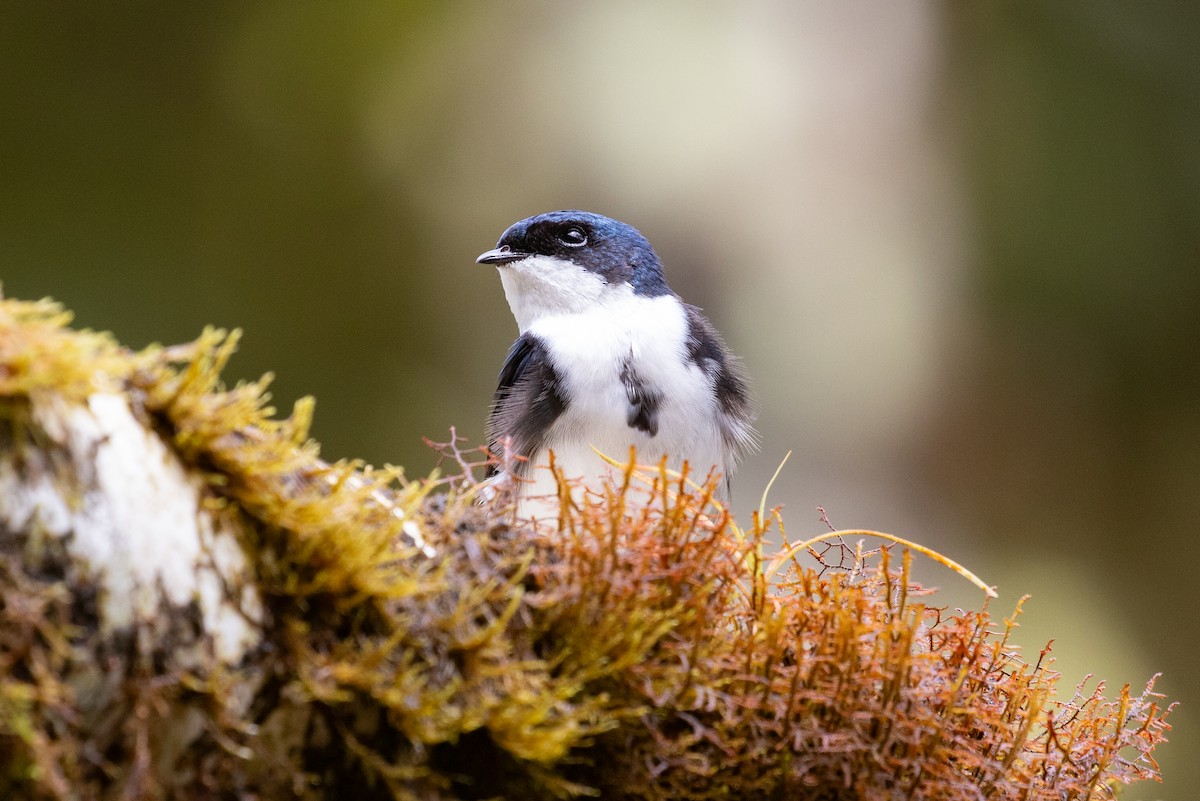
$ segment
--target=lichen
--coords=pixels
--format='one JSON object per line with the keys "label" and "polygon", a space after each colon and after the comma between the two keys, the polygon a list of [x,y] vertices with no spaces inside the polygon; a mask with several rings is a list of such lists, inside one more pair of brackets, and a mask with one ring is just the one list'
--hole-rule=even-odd
{"label": "lichen", "polygon": [[[500,500],[483,501],[468,458],[449,444],[464,470],[454,479],[407,480],[399,469],[322,461],[308,433],[312,402],[302,400],[285,420],[274,417],[264,381],[224,388],[219,374],[236,346],[236,335],[208,329],[192,345],[130,352],[105,335],[70,330],[67,316],[53,304],[1,300],[0,310],[0,447],[33,451],[45,440],[26,411],[31,398],[51,396],[79,404],[96,392],[122,393],[143,422],[204,482],[206,506],[237,535],[262,604],[263,645],[232,666],[209,650],[179,655],[160,628],[103,633],[97,624],[95,589],[72,574],[67,553],[31,529],[0,531],[0,795],[35,799],[158,798],[560,799],[581,796],[634,799],[1106,798],[1128,782],[1159,778],[1151,753],[1165,739],[1167,711],[1150,684],[1106,698],[1100,685],[1062,697],[1044,654],[1026,662],[1008,640],[1014,617],[994,623],[986,609],[949,613],[909,579],[909,554],[888,549],[807,563],[780,558],[778,516],[755,516],[744,531],[711,501],[712,488],[653,471],[644,487],[631,477],[607,496],[567,505],[554,532],[519,525]],[[172,607],[173,626],[204,629],[194,612]],[[625,504],[629,492],[650,493],[653,503]]]}

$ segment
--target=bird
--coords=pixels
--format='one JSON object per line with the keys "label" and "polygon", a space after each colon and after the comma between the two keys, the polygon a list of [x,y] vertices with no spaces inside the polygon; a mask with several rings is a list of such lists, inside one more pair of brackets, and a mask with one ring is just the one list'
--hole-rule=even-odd
{"label": "bird", "polygon": [[744,368],[700,309],[684,302],[668,285],[661,260],[645,237],[630,225],[599,214],[576,210],[560,210],[532,216],[512,224],[476,263],[495,266],[519,331],[500,372],[485,431],[490,453],[523,457],[503,460],[493,473],[518,479],[517,515],[529,519],[557,517],[557,479],[547,467],[551,452],[565,479],[580,479],[585,488],[598,489],[598,481],[612,480],[616,471],[597,451],[624,462],[634,446],[639,463],[656,464],[665,456],[669,469],[680,470],[686,460],[690,475],[702,480],[711,470],[723,476],[716,495],[728,501],[730,479],[738,461],[756,446],[754,409]]}

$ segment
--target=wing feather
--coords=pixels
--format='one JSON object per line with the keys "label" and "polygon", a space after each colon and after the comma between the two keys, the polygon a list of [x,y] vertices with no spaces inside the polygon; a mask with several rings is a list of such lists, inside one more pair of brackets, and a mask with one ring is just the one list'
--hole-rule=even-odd
{"label": "wing feather", "polygon": [[688,357],[712,378],[721,412],[720,422],[724,444],[732,463],[740,460],[744,455],[757,447],[757,435],[752,426],[756,411],[750,395],[746,373],[740,362],[728,350],[718,331],[697,307],[684,304],[688,323]]}
{"label": "wing feather", "polygon": [[[486,430],[490,451],[497,457],[511,455],[533,458],[544,442],[551,426],[564,411],[566,404],[559,376],[552,365],[545,345],[540,338],[527,332],[514,342],[501,370]],[[514,471],[523,475],[527,461],[515,461]]]}

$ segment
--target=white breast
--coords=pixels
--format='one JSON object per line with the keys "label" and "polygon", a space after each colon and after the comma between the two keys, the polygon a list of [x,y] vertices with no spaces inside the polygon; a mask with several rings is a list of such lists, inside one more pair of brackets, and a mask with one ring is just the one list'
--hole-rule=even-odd
{"label": "white breast", "polygon": [[[623,463],[635,445],[639,463],[656,464],[665,455],[671,468],[678,471],[686,459],[691,475],[700,481],[714,468],[723,474],[727,468],[712,381],[687,355],[688,324],[683,307],[676,296],[641,297],[624,287],[610,287],[602,302],[594,302],[583,311],[538,315],[527,328],[544,342],[551,362],[560,377],[568,407],[551,427],[543,450],[532,456],[531,483],[522,489],[522,512],[525,517],[558,513],[554,504],[538,504],[534,498],[557,495],[554,477],[547,468],[550,450],[567,478],[581,478],[584,485],[593,489],[616,472],[592,451],[592,446]],[[657,408],[657,432],[653,436],[628,425],[631,406],[620,372],[627,362],[643,382],[662,396]]]}

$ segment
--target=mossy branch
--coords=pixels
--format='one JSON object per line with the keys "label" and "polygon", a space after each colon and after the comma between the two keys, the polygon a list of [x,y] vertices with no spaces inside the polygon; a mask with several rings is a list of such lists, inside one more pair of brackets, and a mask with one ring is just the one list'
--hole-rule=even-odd
{"label": "mossy branch", "polygon": [[1046,652],[1028,664],[1008,642],[1016,615],[994,624],[985,609],[950,614],[909,578],[911,550],[865,553],[815,538],[781,550],[767,536],[779,513],[758,513],[745,531],[711,501],[713,486],[650,468],[601,498],[565,504],[557,531],[518,526],[499,502],[482,503],[472,481],[407,481],[399,469],[322,461],[307,434],[313,406],[305,400],[281,421],[268,406],[267,380],[226,389],[219,374],[236,346],[236,335],[209,329],[192,345],[131,352],[105,335],[68,329],[69,316],[54,304],[2,300],[0,315],[0,796],[37,799],[164,798],[602,798],[997,799],[1105,798],[1132,781],[1159,778],[1151,753],[1165,739],[1167,710],[1152,685],[1106,697],[1101,684],[1060,698]]}

